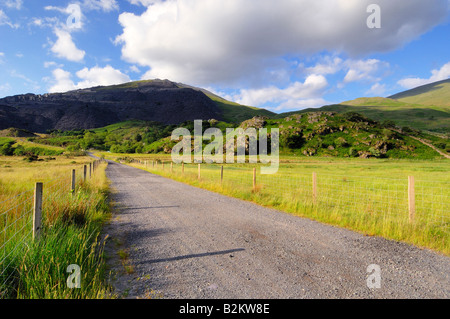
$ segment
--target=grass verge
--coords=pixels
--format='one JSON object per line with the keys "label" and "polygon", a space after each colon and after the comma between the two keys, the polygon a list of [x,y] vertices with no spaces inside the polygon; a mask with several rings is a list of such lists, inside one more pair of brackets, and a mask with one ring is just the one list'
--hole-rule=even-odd
{"label": "grass verge", "polygon": [[[41,237],[37,240],[33,240],[30,235],[31,216],[27,207],[28,201],[19,204],[15,209],[8,211],[0,204],[0,212],[6,212],[1,214],[0,225],[1,236],[0,241],[0,298],[13,299],[92,299],[113,297],[111,290],[106,283],[106,267],[103,249],[104,243],[100,236],[103,223],[109,218],[110,208],[108,199],[109,193],[109,185],[105,174],[106,164],[99,165],[88,180],[83,181],[79,173],[75,193],[71,192],[69,174],[73,164],[68,165],[60,164],[58,159],[52,168],[44,163],[25,167],[26,176],[40,176],[39,180],[44,182],[43,215]],[[11,196],[27,188],[32,181],[20,179],[22,168],[8,165],[7,172],[0,180],[2,192]],[[80,270],[80,288],[69,288],[68,281],[72,272],[67,270],[70,265],[78,265]],[[16,182],[12,182],[12,176],[17,176]],[[43,175],[43,167],[47,173]]]}

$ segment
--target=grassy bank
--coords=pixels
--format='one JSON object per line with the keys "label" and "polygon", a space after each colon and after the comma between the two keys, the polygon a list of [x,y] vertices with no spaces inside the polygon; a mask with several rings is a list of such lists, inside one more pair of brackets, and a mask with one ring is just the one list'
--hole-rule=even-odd
{"label": "grassy bank", "polygon": [[[273,175],[261,175],[257,169],[255,188],[253,184],[253,166],[248,164],[225,164],[222,182],[220,165],[210,165],[202,164],[200,180],[198,176],[198,166],[193,164],[185,165],[183,174],[181,165],[174,165],[172,169],[168,157],[160,157],[158,165],[152,165],[157,157],[141,157],[141,161],[147,160],[147,164],[130,163],[130,165],[195,186],[281,210],[300,216],[334,225],[351,229],[369,235],[380,236],[432,249],[450,255],[450,214],[448,210],[450,203],[450,162],[446,160],[423,161],[417,160],[384,160],[338,159],[283,157],[278,173]],[[411,217],[409,212],[408,189],[408,176],[415,176],[415,214]],[[313,193],[313,173],[316,173],[316,194]]]}
{"label": "grassy bank", "polygon": [[[104,280],[106,271],[103,253],[103,242],[99,239],[102,225],[109,215],[108,191],[108,183],[105,173],[106,164],[100,164],[85,182],[82,177],[82,165],[93,160],[86,157],[67,158],[59,157],[52,161],[27,163],[11,157],[0,157],[0,298],[43,299],[104,298],[110,296],[110,291]],[[33,240],[31,235],[32,223],[33,186],[35,182],[44,182],[42,231],[39,240]],[[66,283],[70,274],[66,267],[76,264],[80,267],[81,284],[79,289],[70,289]],[[76,185],[75,192],[71,193],[71,169],[76,169]]]}

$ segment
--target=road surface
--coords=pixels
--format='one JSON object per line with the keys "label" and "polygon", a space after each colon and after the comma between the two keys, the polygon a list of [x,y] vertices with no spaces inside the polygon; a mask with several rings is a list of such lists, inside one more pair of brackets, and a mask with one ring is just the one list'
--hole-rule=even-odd
{"label": "road surface", "polygon": [[[106,173],[110,180],[117,212],[105,230],[110,236],[116,250],[128,251],[129,257],[119,260],[112,258],[112,268],[118,271],[114,284],[118,293],[125,297],[133,298],[234,299],[368,298],[450,298],[450,258],[405,244],[374,237],[365,236],[348,230],[326,225],[190,186],[161,177],[121,164],[110,162]],[[123,264],[131,266],[132,271],[125,273]],[[379,270],[368,270],[369,265],[379,265]]]}

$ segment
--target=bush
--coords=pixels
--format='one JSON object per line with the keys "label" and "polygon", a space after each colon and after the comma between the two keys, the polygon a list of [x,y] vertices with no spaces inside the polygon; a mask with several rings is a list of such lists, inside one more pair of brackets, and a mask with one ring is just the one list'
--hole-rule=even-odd
{"label": "bush", "polygon": [[0,155],[8,156],[12,156],[14,153],[14,148],[11,146],[16,142],[12,141],[9,141],[1,146],[0,151]]}
{"label": "bush", "polygon": [[351,147],[349,150],[349,156],[352,157],[356,157],[358,156],[358,152],[355,148]]}
{"label": "bush", "polygon": [[336,147],[347,147],[349,145],[347,141],[342,137],[337,137],[339,138],[335,139],[334,144]]}
{"label": "bush", "polygon": [[14,150],[13,154],[16,156],[22,156],[26,155],[26,151],[24,147],[22,145],[18,145]]}
{"label": "bush", "polygon": [[26,157],[22,160],[29,162],[38,161],[39,159],[38,155],[36,155],[33,153],[29,153],[31,152],[27,153],[26,152]]}

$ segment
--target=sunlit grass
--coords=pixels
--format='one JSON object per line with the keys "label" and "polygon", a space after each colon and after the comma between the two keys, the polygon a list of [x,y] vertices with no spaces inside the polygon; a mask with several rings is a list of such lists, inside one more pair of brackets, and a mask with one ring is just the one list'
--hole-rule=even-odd
{"label": "sunlit grass", "polygon": [[[9,157],[0,157],[0,298],[64,298],[104,298],[112,295],[104,280],[106,270],[103,254],[103,243],[100,239],[101,226],[109,215],[108,190],[109,186],[105,173],[106,164],[101,164],[91,175],[87,172],[87,180],[83,181],[83,165],[93,160],[86,157],[68,158],[60,157],[50,161],[26,163],[17,158]],[[36,182],[44,182],[43,207],[43,224],[40,239],[32,240],[32,221],[33,187]],[[81,289],[69,289],[66,282],[69,275],[67,268],[71,263],[81,266]],[[71,189],[72,168],[76,170],[76,187],[73,193]]]}
{"label": "sunlit grass", "polygon": [[[133,157],[142,163],[131,163],[130,165],[185,183],[287,212],[326,223],[355,230],[368,235],[379,236],[432,249],[450,255],[450,162],[446,160],[423,161],[405,160],[309,159],[301,159],[293,157],[283,157],[278,173],[273,175],[261,175],[257,168],[256,187],[253,189],[253,166],[248,164],[224,164],[224,178],[221,182],[220,166],[202,164],[200,181],[198,177],[198,164],[185,164],[183,174],[181,165],[174,165],[171,173],[170,157],[141,157]],[[408,188],[408,176],[415,176],[415,197],[416,211],[412,220],[409,215]],[[313,198],[312,173],[317,173],[317,195]],[[156,159],[166,162],[163,169],[162,163],[154,165]]]}

